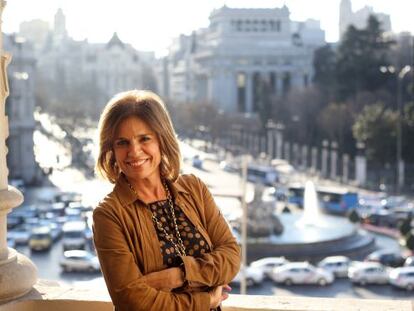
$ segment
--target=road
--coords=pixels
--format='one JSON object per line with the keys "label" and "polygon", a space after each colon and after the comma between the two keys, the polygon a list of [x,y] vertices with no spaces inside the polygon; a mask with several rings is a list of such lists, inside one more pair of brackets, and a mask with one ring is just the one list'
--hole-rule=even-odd
{"label": "road", "polygon": [[[347,280],[335,280],[334,284],[325,287],[313,286],[289,286],[275,285],[270,281],[266,281],[259,286],[255,286],[248,289],[248,294],[261,295],[292,296],[329,297],[341,297],[375,299],[410,299],[414,297],[414,293],[394,289],[387,285],[369,286],[364,287],[354,286]],[[29,248],[25,246],[19,246],[17,249],[22,253],[30,257],[39,269],[39,279],[55,280],[64,285],[75,285],[81,287],[89,287],[92,285],[97,288],[106,288],[102,276],[98,273],[63,273],[59,266],[59,260],[62,254],[62,247],[61,242],[57,241],[49,252],[31,252]],[[102,193],[106,189],[96,189],[96,187],[109,187],[103,181],[82,179],[77,171],[71,170],[55,171],[55,178],[68,182],[67,186],[62,182],[61,186],[64,190],[77,191],[87,195],[90,202],[99,201]],[[199,176],[209,184],[216,183],[216,188],[222,191],[230,184],[235,185],[239,184],[238,177],[220,170],[217,164],[212,162],[207,164],[205,169],[201,170],[196,169],[188,165],[185,166],[185,172],[193,173]],[[26,196],[26,203],[36,202],[39,197],[46,197],[52,195],[54,191],[52,188],[46,189],[41,188],[28,190]],[[392,239],[376,234],[377,244],[384,248],[399,248],[398,243]],[[235,285],[232,292],[239,293],[239,288]],[[233,208],[239,208],[235,200]],[[78,179],[76,183],[71,182],[72,178]],[[57,175],[61,175],[60,179]]]}
{"label": "road", "polygon": [[[51,165],[50,159],[57,159],[49,180],[58,188],[47,187],[43,188],[27,189],[25,196],[25,204],[37,204],[40,200],[51,199],[57,190],[80,192],[83,196],[83,204],[95,206],[103,196],[111,190],[112,185],[105,181],[97,179],[87,179],[82,173],[71,166],[67,148],[63,145],[56,144],[56,140],[51,142],[38,133],[36,150],[38,150],[36,159],[45,165]],[[347,280],[336,280],[333,284],[323,288],[316,286],[276,286],[270,281],[266,281],[259,286],[249,288],[247,293],[257,295],[294,296],[331,297],[342,297],[376,299],[413,299],[414,293],[394,289],[387,285],[362,287],[354,286]],[[57,281],[63,285],[74,285],[80,287],[106,288],[101,273],[63,273],[59,266],[59,260],[62,255],[62,246],[60,240],[53,245],[52,250],[45,252],[31,252],[27,246],[18,246],[17,250],[31,258],[38,268],[39,278]],[[223,209],[223,213],[228,215],[232,213],[237,215],[241,212],[239,200],[231,197],[240,195],[239,191],[241,182],[239,176],[222,171],[215,161],[205,161],[202,171],[186,163],[183,169],[183,173],[194,173],[206,182],[213,194],[231,193],[230,198],[216,197],[218,205]],[[377,244],[385,248],[399,248],[398,243],[390,238],[377,236]],[[249,184],[248,189],[250,200],[253,190],[253,186]],[[238,293],[239,289],[234,287],[233,292]]]}

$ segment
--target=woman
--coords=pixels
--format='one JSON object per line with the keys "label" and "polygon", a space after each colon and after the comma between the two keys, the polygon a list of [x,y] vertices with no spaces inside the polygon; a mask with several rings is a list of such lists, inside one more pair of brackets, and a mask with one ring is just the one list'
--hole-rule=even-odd
{"label": "woman", "polygon": [[218,308],[222,300],[228,297],[228,284],[238,271],[240,263],[240,251],[228,225],[216,205],[205,184],[193,175],[179,175],[181,158],[177,139],[168,113],[161,99],[152,92],[135,90],[118,94],[109,101],[100,118],[99,127],[100,149],[96,167],[98,172],[115,185],[113,191],[102,200],[94,211],[93,220],[94,241],[105,280],[116,310],[208,310]]}

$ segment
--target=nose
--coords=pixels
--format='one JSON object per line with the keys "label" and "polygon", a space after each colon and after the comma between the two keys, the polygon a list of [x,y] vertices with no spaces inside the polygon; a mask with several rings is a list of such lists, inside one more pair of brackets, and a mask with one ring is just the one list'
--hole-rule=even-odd
{"label": "nose", "polygon": [[133,139],[132,141],[131,139],[130,147],[128,151],[128,156],[136,156],[140,155],[143,151],[142,151],[140,143]]}

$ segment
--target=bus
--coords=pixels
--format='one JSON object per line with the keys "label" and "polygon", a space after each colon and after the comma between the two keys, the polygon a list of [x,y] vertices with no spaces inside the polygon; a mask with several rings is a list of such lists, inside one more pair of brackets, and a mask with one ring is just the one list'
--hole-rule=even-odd
{"label": "bus", "polygon": [[287,191],[287,199],[288,203],[294,204],[300,208],[303,208],[304,200],[304,186],[301,184],[292,184],[288,186]]}
{"label": "bus", "polygon": [[[358,207],[358,202],[359,200],[357,192],[351,191],[346,188],[338,187],[332,187],[318,186],[316,189],[318,196],[321,208],[330,213],[339,214],[344,215],[350,210]],[[294,204],[303,209],[304,203],[304,186],[300,184],[294,184],[289,186],[287,191],[288,203]]]}
{"label": "bus", "polygon": [[278,173],[273,167],[257,165],[249,165],[247,169],[247,180],[254,183],[260,183],[265,185],[272,186],[278,181]]}
{"label": "bus", "polygon": [[319,199],[321,203],[321,207],[325,209],[326,211],[331,213],[344,215],[350,210],[357,208],[359,200],[357,192],[348,190],[347,188],[337,187],[318,187],[317,190]]}

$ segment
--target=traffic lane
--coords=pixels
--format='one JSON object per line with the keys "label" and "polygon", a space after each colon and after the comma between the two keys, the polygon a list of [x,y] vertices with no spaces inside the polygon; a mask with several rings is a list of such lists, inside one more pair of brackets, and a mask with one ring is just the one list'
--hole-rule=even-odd
{"label": "traffic lane", "polygon": [[98,278],[102,278],[102,284],[104,284],[102,276],[100,272],[72,272],[70,273],[64,272],[59,263],[63,255],[63,251],[62,240],[55,241],[50,250],[42,251],[31,251],[27,245],[18,245],[16,248],[17,251],[31,259],[38,269],[38,278],[41,279],[56,281],[63,285],[71,285],[75,283],[94,280]]}
{"label": "traffic lane", "polygon": [[[276,284],[269,280],[265,280],[261,285],[254,286],[247,288],[247,294],[252,295],[264,295],[287,296],[320,297],[329,298],[344,298],[367,299],[400,299],[402,300],[413,299],[414,295],[413,291],[408,291],[395,288],[390,285],[368,285],[364,286],[354,285],[347,278],[340,278],[342,279],[337,279],[330,285],[325,286],[309,285],[296,285],[288,286]],[[241,289],[236,285],[232,285],[232,293],[239,294]]]}

